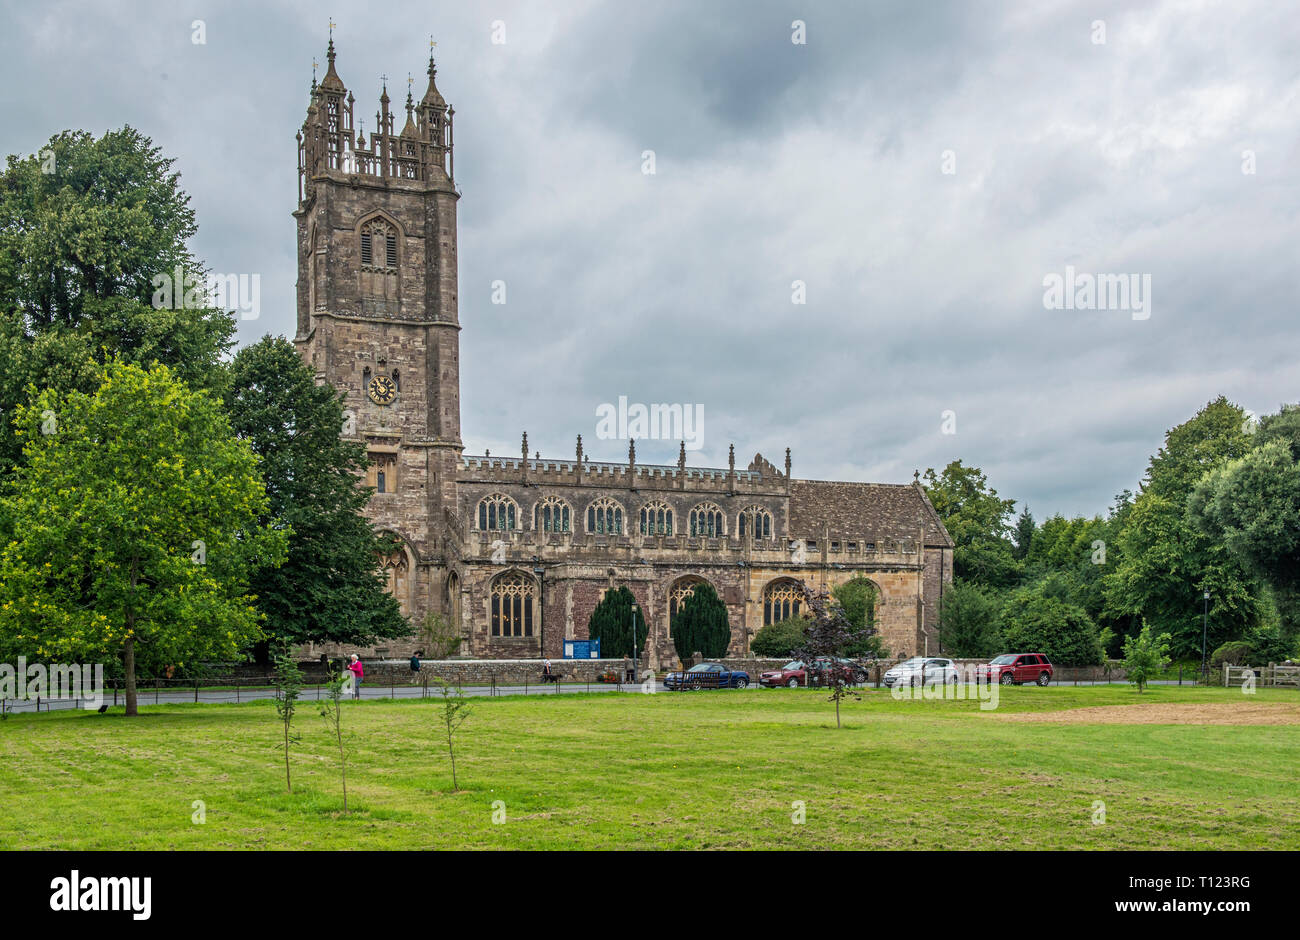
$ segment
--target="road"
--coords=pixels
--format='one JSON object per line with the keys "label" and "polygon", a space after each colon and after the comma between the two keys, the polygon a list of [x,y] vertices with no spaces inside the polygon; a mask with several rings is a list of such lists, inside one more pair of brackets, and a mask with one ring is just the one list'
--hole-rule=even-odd
{"label": "road", "polygon": [[[535,683],[491,686],[466,686],[461,689],[466,697],[483,697],[509,695],[549,695],[593,692],[641,691],[640,684],[614,684],[570,681],[556,684],[539,685]],[[369,700],[425,698],[432,700],[438,696],[437,687],[374,685],[362,684],[361,698]],[[229,704],[274,698],[274,690],[265,688],[235,690],[231,689],[199,690],[197,700],[199,704]],[[197,702],[194,688],[169,691],[141,687],[138,694],[138,705],[142,707],[158,704]],[[83,708],[86,701],[42,699],[39,704],[39,712]],[[7,700],[2,705],[6,714],[30,713],[38,710],[37,703],[29,700]],[[322,687],[312,686],[303,690],[303,699],[314,701],[326,697]],[[1151,680],[1150,685],[1178,685],[1178,680]],[[112,691],[107,691],[103,701],[110,706],[115,704]],[[654,692],[666,691],[661,680],[656,680]],[[124,702],[124,694],[119,690],[115,701],[120,707]],[[1053,683],[1053,685],[1072,686],[1072,682]],[[1107,683],[1079,683],[1082,685]]]}
{"label": "road", "polygon": [[[549,695],[591,692],[640,691],[640,684],[612,684],[593,682],[565,682],[543,685],[532,683],[527,685],[465,686],[461,690],[466,697],[483,697],[507,695]],[[436,687],[375,685],[362,683],[360,698],[368,700],[425,698],[433,701],[439,694]],[[274,698],[274,691],[266,688],[244,689],[198,690],[197,701],[202,704],[229,704]],[[140,707],[158,704],[197,702],[194,688],[169,691],[143,687],[138,690],[138,703]],[[40,712],[87,707],[85,701],[42,699],[39,704]],[[12,714],[37,711],[37,703],[29,700],[9,700],[4,703],[4,712]],[[323,687],[313,686],[303,690],[303,700],[323,700],[326,696]],[[111,707],[114,703],[113,691],[105,691],[103,702]],[[118,689],[116,705],[124,704],[124,694]],[[666,691],[661,681],[656,681],[655,692]]]}

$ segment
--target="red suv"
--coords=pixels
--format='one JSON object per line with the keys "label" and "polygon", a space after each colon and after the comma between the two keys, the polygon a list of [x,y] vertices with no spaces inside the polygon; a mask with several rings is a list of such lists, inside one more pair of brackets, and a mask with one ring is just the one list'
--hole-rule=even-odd
{"label": "red suv", "polygon": [[979,666],[979,678],[989,682],[999,682],[1005,685],[1035,682],[1040,686],[1047,686],[1053,677],[1054,669],[1047,657],[1040,653],[1024,653],[1020,654],[1002,654],[991,660],[989,664]]}

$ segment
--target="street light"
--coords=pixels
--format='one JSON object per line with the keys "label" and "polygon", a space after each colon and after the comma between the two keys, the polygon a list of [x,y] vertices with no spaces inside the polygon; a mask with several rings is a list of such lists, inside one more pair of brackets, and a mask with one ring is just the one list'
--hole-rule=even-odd
{"label": "street light", "polygon": [[535,568],[534,566],[533,571],[537,578],[539,590],[539,633],[542,655],[545,660],[546,654],[544,635],[545,617],[544,612],[544,568],[538,563],[538,559],[534,558]]}
{"label": "street light", "polygon": [[1206,589],[1203,593],[1203,632],[1202,655],[1202,676],[1208,680],[1208,670],[1206,658],[1208,623],[1208,601],[1210,598],[1210,592]]}
{"label": "street light", "polygon": [[637,620],[638,606],[634,603],[631,608],[632,612],[632,648],[634,665],[633,672],[633,681],[635,682],[636,678],[639,674],[638,661],[637,626]]}

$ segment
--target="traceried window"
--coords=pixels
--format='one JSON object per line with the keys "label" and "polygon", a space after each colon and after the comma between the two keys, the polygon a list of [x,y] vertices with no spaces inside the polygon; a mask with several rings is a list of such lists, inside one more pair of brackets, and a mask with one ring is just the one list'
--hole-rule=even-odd
{"label": "traceried window", "polygon": [[706,503],[692,509],[689,516],[689,533],[691,537],[699,537],[720,538],[725,537],[725,518],[720,508],[714,504]]}
{"label": "traceried window", "polygon": [[536,583],[534,579],[520,572],[509,572],[498,577],[492,582],[490,598],[490,613],[491,633],[492,637],[533,637],[533,612]]}
{"label": "traceried window", "polygon": [[570,532],[570,508],[568,504],[557,497],[547,497],[536,505],[534,509],[534,531],[565,533]]}
{"label": "traceried window", "polygon": [[622,506],[607,497],[602,497],[589,504],[587,511],[587,533],[621,535],[624,531],[624,518]]}
{"label": "traceried window", "polygon": [[478,503],[477,522],[477,528],[484,531],[499,530],[515,530],[517,526],[517,507],[513,500],[503,494],[495,493],[484,498]]}
{"label": "traceried window", "polygon": [[762,507],[756,505],[748,508],[741,512],[738,518],[737,533],[742,538],[751,534],[755,540],[764,539],[769,539],[773,538],[772,517],[771,513]]}
{"label": "traceried window", "polygon": [[675,581],[669,593],[669,620],[670,626],[687,599],[692,595],[696,586],[701,583],[703,579],[693,576],[687,576]]}
{"label": "traceried window", "polygon": [[640,508],[640,533],[645,536],[666,535],[671,536],[673,532],[673,509],[662,501],[651,501]]}
{"label": "traceried window", "polygon": [[797,582],[784,580],[774,582],[766,588],[763,595],[764,621],[765,626],[799,615],[804,599],[803,590]]}

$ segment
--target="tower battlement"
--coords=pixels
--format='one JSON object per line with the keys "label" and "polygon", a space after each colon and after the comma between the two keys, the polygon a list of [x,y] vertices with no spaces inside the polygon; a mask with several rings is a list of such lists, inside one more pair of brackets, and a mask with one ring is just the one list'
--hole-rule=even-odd
{"label": "tower battlement", "polygon": [[453,152],[453,111],[435,86],[436,67],[432,54],[427,67],[428,87],[417,105],[408,87],[405,126],[396,134],[385,77],[369,137],[354,124],[355,99],[336,72],[336,54],[331,36],[327,52],[328,70],[320,84],[313,78],[307,115],[298,136],[299,202],[308,201],[319,177],[333,175],[360,184],[383,184],[392,179],[450,185],[454,179]]}

